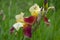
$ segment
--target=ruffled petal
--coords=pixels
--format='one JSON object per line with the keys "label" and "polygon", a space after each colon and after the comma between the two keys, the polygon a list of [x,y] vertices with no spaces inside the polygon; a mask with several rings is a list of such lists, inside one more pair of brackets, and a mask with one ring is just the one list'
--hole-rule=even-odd
{"label": "ruffled petal", "polygon": [[17,22],[23,22],[24,17],[24,13],[22,11],[21,13],[15,16]]}
{"label": "ruffled petal", "polygon": [[31,16],[27,18],[24,18],[24,21],[28,24],[32,24],[36,21],[36,17],[32,16]]}
{"label": "ruffled petal", "polygon": [[29,8],[29,10],[32,16],[38,16],[38,15],[40,11],[39,5],[35,4]]}
{"label": "ruffled petal", "polygon": [[32,36],[32,29],[31,25],[28,25],[24,27],[23,30],[25,36],[29,38],[33,37]]}

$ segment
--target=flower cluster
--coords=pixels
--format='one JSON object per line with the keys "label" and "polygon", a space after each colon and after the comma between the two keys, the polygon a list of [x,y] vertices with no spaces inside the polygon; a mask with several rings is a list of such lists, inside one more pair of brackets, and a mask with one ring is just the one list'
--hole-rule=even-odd
{"label": "flower cluster", "polygon": [[[16,20],[16,23],[14,24],[13,25],[11,29],[10,28],[10,33],[13,33],[15,29],[16,30],[19,31],[20,28],[23,28],[24,37],[25,36],[29,38],[33,37],[32,36],[32,32],[33,28],[32,30],[32,25],[36,23],[37,21],[38,23],[43,16],[43,18],[45,23],[48,25],[50,24],[50,22],[47,17],[46,17],[44,12],[45,12],[44,8],[41,7],[40,9],[39,5],[35,4],[33,5],[29,8],[29,12],[30,10],[31,16],[29,17],[24,17],[24,13],[22,12],[19,14],[15,16]],[[53,7],[49,7],[48,10],[52,8]]]}

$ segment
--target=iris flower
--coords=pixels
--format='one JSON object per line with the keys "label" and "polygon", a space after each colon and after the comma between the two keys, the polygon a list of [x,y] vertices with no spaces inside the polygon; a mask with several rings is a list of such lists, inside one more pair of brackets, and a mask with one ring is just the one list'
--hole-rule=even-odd
{"label": "iris flower", "polygon": [[44,20],[47,25],[51,24],[50,23],[49,20],[46,16],[46,15],[50,9],[56,10],[55,9],[55,7],[53,6],[48,7],[48,0],[44,0],[44,9],[43,7],[44,10],[44,14],[43,12],[44,16]]}
{"label": "iris flower", "polygon": [[29,10],[31,14],[31,17],[34,17],[35,24],[36,22],[37,21],[38,21],[40,17],[41,11],[41,9],[38,4],[33,4],[35,5],[31,6]]}
{"label": "iris flower", "polygon": [[[33,21],[34,21],[32,16],[30,17],[25,18],[22,16],[22,14],[16,15],[15,19],[16,18],[16,23],[15,24],[13,24],[13,27],[10,29],[10,33],[13,33],[14,32],[14,30],[20,31],[19,30],[21,27],[23,28],[23,32],[25,36],[29,37],[30,39],[32,35],[31,31],[32,31],[32,24],[33,24]],[[20,16],[19,16],[20,15]]]}
{"label": "iris flower", "polygon": [[39,5],[35,4],[29,8],[29,12],[30,10],[31,16],[30,17],[24,18],[24,22],[27,24],[24,26],[24,34],[29,36],[31,39],[32,35],[32,32],[31,34],[32,29],[32,25],[36,22],[40,11]]}
{"label": "iris flower", "polygon": [[[29,23],[32,23],[33,20],[32,19],[31,17],[27,17],[27,18],[25,18],[23,17],[24,15],[23,13],[20,14],[15,16],[16,19],[16,23],[13,25],[13,27],[10,29],[10,33],[13,33],[15,29],[18,31],[19,31],[19,30],[22,27],[23,28],[23,32],[25,36],[29,37],[29,38],[33,35],[31,34],[31,29],[32,29],[31,25]],[[30,20],[30,21],[27,20]],[[31,22],[30,21],[31,21]]]}
{"label": "iris flower", "polygon": [[32,7],[31,6],[29,10],[31,14],[31,16],[26,18],[25,16],[24,18],[24,13],[22,13],[18,15],[15,16],[16,20],[16,22],[13,26],[10,31],[12,33],[14,30],[15,29],[18,31],[22,26],[24,35],[30,38],[32,37],[32,32],[31,34],[32,29],[32,25],[36,22],[40,9],[38,5],[36,4],[35,3]]}
{"label": "iris flower", "polygon": [[[10,33],[13,33],[15,29],[16,30],[19,31],[19,30],[22,26],[23,30],[24,35],[30,38],[31,36],[31,24],[30,26],[27,22],[26,24],[26,20],[23,19],[26,19],[22,16],[24,16],[24,13],[22,13],[20,14],[15,16],[16,19],[16,23],[12,25],[14,26],[10,29]],[[29,20],[28,18],[27,20]]]}
{"label": "iris flower", "polygon": [[[13,25],[11,29],[10,28],[10,33],[13,33],[15,29],[16,30],[19,31],[20,28],[23,28],[23,32],[24,36],[25,36],[29,38],[33,37],[32,36],[32,25],[36,23],[34,22],[38,21],[36,20],[39,19],[38,22],[41,20],[39,18],[42,16],[40,15],[41,13],[44,14],[44,8],[41,12],[41,8],[39,8],[39,5],[35,4],[33,5],[29,8],[29,10],[31,14],[31,16],[29,17],[24,17],[24,13],[22,12],[19,14],[15,16],[16,20],[16,23],[14,24]],[[45,16],[44,15],[44,20],[46,24],[49,24],[48,18]]]}
{"label": "iris flower", "polygon": [[[40,8],[39,5],[35,4],[29,9],[29,10],[32,16],[36,18],[34,18],[36,23],[36,19],[39,23],[41,16],[45,16],[43,17],[44,19],[45,24],[49,25],[49,23],[48,19],[45,15],[45,13],[44,15],[45,11],[44,8]],[[49,6],[48,11],[50,8]]]}
{"label": "iris flower", "polygon": [[[27,26],[27,29],[26,29],[26,27],[24,28],[25,30],[24,31],[26,31],[26,32],[24,32],[25,35],[29,35],[29,37],[32,37],[32,34],[31,31],[32,31],[32,26],[36,21],[40,11],[39,5],[35,4],[33,6],[30,7],[29,11],[30,11],[31,14],[31,16],[27,18],[24,18],[24,21],[27,25],[24,25]],[[27,30],[27,31],[26,30]]]}

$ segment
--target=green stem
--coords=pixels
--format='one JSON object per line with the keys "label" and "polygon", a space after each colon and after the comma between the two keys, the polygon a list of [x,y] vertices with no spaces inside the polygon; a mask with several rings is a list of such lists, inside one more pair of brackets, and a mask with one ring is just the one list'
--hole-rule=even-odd
{"label": "green stem", "polygon": [[23,34],[22,40],[24,40],[24,36]]}
{"label": "green stem", "polygon": [[32,39],[25,36],[23,36],[22,40],[29,40]]}

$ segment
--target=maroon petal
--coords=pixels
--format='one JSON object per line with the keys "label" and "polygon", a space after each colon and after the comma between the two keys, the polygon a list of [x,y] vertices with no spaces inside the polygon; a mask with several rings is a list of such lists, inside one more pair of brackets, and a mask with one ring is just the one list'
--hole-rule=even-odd
{"label": "maroon petal", "polygon": [[33,24],[35,22],[36,18],[37,17],[31,16],[27,18],[24,18],[24,21],[29,24]]}
{"label": "maroon petal", "polygon": [[30,39],[32,36],[32,32],[31,34],[32,29],[31,31],[32,28],[31,25],[27,25],[23,30],[25,36],[29,37]]}
{"label": "maroon petal", "polygon": [[48,25],[51,23],[49,22],[47,17],[45,15],[44,20],[44,22]]}
{"label": "maroon petal", "polygon": [[10,30],[11,35],[14,31],[14,27],[13,26]]}

